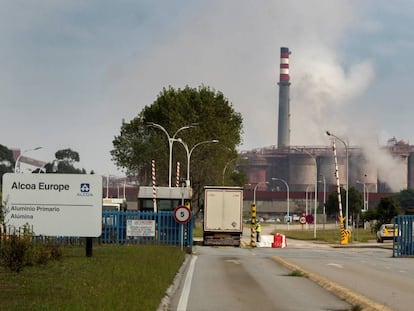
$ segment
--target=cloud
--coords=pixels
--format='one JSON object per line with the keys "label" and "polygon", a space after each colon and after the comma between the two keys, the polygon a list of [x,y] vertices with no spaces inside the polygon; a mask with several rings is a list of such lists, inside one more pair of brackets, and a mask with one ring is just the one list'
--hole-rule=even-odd
{"label": "cloud", "polygon": [[[60,147],[71,147],[80,153],[87,169],[96,167],[100,171],[114,170],[109,153],[113,136],[117,135],[123,118],[128,121],[133,118],[147,105],[151,105],[163,87],[171,86],[179,88],[204,84],[222,92],[242,115],[244,119],[243,149],[275,145],[277,141],[278,88],[280,46],[287,46],[292,50],[291,61],[291,143],[305,145],[328,144],[324,133],[326,128],[353,138],[361,130],[375,131],[381,123],[381,114],[372,112],[369,120],[358,120],[355,111],[371,111],[379,105],[376,98],[366,103],[361,98],[384,71],[378,64],[376,51],[382,51],[387,60],[396,52],[379,39],[379,32],[387,31],[387,19],[378,20],[371,7],[383,17],[388,11],[371,0],[367,5],[358,1],[325,0],[309,1],[264,1],[257,3],[247,0],[195,2],[179,1],[149,1],[127,2],[116,5],[111,1],[43,1],[32,4],[28,1],[9,2],[0,15],[0,30],[3,40],[0,44],[0,59],[4,59],[0,75],[3,115],[19,116],[21,124],[30,124],[30,131],[20,128],[14,130],[13,136],[2,142],[11,147],[29,148],[46,140],[54,153]],[[378,39],[371,44],[355,44],[361,37],[368,40]],[[8,131],[7,120],[3,116],[3,132]],[[391,132],[391,128],[382,125],[384,132]],[[408,40],[402,43],[398,37],[400,46],[406,46]],[[402,12],[392,11],[397,17]],[[352,115],[353,121],[351,126],[348,121]],[[76,116],[75,120],[66,116]]]}
{"label": "cloud", "polygon": [[324,133],[325,127],[321,129],[321,125],[336,124],[338,117],[332,118],[336,110],[362,93],[373,78],[374,70],[370,60],[364,60],[350,65],[347,71],[342,65],[341,53],[338,53],[338,41],[342,39],[348,29],[355,26],[355,11],[351,2],[335,1],[330,2],[322,1],[307,3],[301,1],[283,2],[266,2],[259,5],[253,5],[248,1],[239,1],[236,14],[234,10],[234,2],[210,1],[207,7],[186,17],[186,20],[166,34],[168,37],[158,38],[150,49],[116,69],[114,96],[123,98],[127,111],[131,111],[128,106],[138,111],[145,105],[150,105],[162,88],[171,85],[178,88],[187,85],[195,87],[204,84],[223,92],[233,104],[236,110],[243,114],[245,129],[243,149],[276,144],[277,130],[278,85],[280,46],[288,46],[292,50],[291,63],[291,78],[292,142],[316,144],[322,142],[321,135],[315,133]]}

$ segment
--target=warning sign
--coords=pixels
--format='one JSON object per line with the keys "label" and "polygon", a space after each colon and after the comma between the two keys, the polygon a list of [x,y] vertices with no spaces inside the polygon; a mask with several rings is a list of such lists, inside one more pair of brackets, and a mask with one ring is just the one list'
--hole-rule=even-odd
{"label": "warning sign", "polygon": [[154,237],[155,235],[155,220],[144,220],[128,219],[127,222],[127,236],[131,236],[138,237],[136,236],[149,237]]}

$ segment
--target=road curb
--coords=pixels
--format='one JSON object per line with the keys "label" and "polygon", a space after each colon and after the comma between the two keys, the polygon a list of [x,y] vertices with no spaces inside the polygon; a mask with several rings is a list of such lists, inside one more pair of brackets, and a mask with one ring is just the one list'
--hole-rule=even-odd
{"label": "road curb", "polygon": [[157,309],[157,311],[165,311],[169,310],[170,304],[170,297],[172,297],[178,289],[181,283],[186,270],[192,256],[191,254],[186,254],[185,258],[182,264],[176,274],[172,283],[168,288],[165,295],[162,299],[160,304]]}
{"label": "road curb", "polygon": [[299,271],[306,277],[319,285],[333,294],[347,302],[353,306],[359,305],[363,310],[368,311],[392,311],[392,309],[384,305],[378,303],[368,298],[345,287],[329,280],[323,277],[312,272],[306,270],[301,267],[289,262],[282,258],[277,256],[271,256],[272,260],[284,266],[290,270],[295,271]]}

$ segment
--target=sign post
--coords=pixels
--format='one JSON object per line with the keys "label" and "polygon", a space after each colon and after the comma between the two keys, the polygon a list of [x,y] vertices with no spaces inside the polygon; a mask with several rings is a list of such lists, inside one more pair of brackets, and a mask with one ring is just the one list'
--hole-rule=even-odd
{"label": "sign post", "polygon": [[305,223],[306,225],[306,217],[305,216],[302,216],[299,218],[299,222],[302,226],[302,230],[303,232],[303,227]]}
{"label": "sign post", "polygon": [[190,221],[191,217],[191,210],[186,207],[187,206],[182,205],[181,206],[177,206],[174,210],[174,218],[177,223],[181,224],[180,229],[181,233],[180,231],[181,240],[180,242],[181,246],[181,250],[183,250],[184,230],[184,224],[185,224]]}

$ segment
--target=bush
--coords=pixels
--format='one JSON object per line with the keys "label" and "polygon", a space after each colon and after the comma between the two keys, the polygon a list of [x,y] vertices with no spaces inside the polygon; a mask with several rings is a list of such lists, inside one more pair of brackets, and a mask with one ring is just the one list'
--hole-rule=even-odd
{"label": "bush", "polygon": [[63,255],[63,251],[60,244],[56,243],[50,243],[48,246],[48,247],[50,251],[50,258],[53,260],[59,260],[61,259]]}
{"label": "bush", "polygon": [[48,247],[42,244],[41,244],[34,246],[33,258],[34,262],[39,265],[44,265],[48,263],[51,257],[51,253]]}
{"label": "bush", "polygon": [[37,244],[33,244],[31,231],[26,228],[23,228],[23,235],[14,234],[2,240],[0,238],[0,259],[2,259],[4,266],[11,271],[16,272],[20,272],[24,266],[43,265],[47,264],[51,260],[60,260],[64,252],[58,243],[51,242],[47,244],[41,243]]}
{"label": "bush", "polygon": [[7,239],[3,240],[1,250],[1,257],[3,261],[4,266],[11,271],[16,272],[20,272],[27,263],[31,261],[30,258],[27,258],[31,246],[31,242],[27,238],[16,235],[12,235]]}

